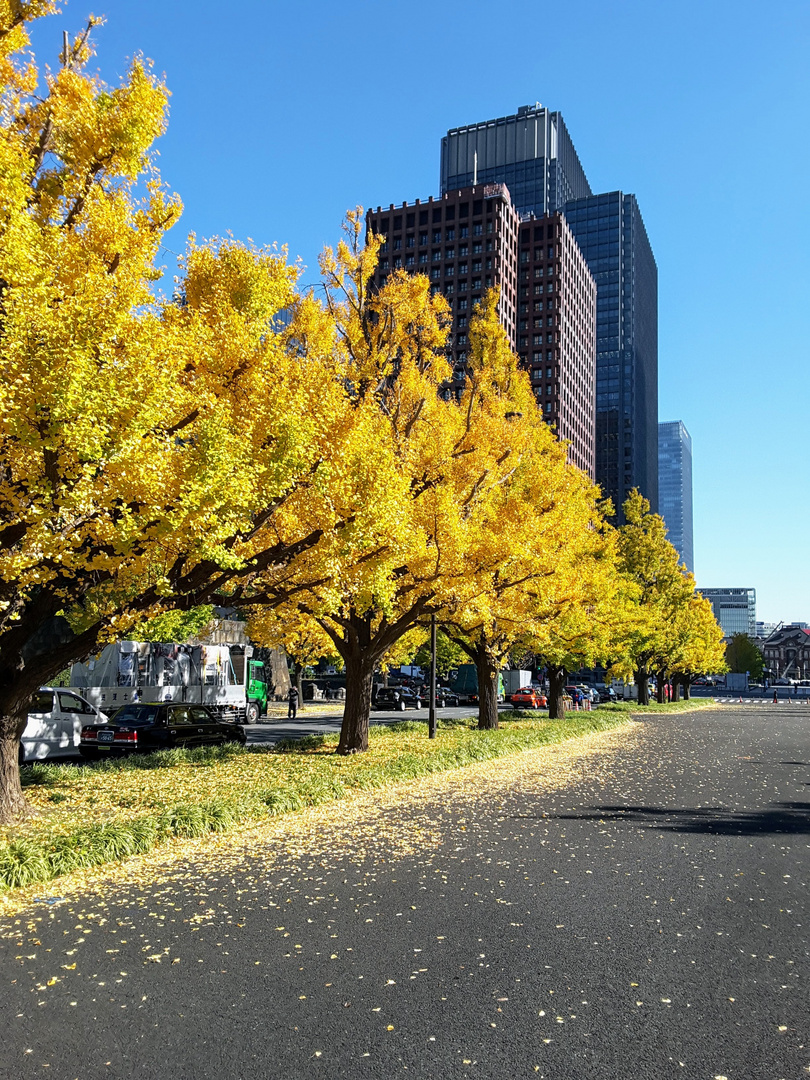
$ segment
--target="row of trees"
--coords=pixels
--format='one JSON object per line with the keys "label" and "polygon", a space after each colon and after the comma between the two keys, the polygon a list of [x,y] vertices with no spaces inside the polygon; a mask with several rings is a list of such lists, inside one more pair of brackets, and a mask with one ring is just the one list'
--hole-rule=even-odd
{"label": "row of trees", "polygon": [[544,422],[499,322],[497,295],[486,296],[471,322],[467,380],[460,397],[452,396],[446,350],[450,311],[424,278],[394,273],[380,292],[371,287],[380,238],[365,240],[361,210],[348,214],[344,241],[321,256],[322,289],[303,294],[284,252],[190,238],[177,294],[166,299],[155,288],[161,239],[180,215],[180,201],[165,190],[155,168],[153,142],[165,128],[167,91],[139,59],[119,87],[109,88],[87,72],[90,26],[65,48],[59,68],[41,78],[27,51],[27,22],[54,9],[49,0],[0,6],[0,360],[4,392],[0,401],[0,821],[24,811],[16,754],[31,693],[66,665],[164,612],[221,604],[246,611],[256,641],[335,650],[346,665],[347,700],[339,753],[367,748],[372,670],[410,642],[432,613],[479,667],[481,727],[496,727],[495,673],[508,653],[523,644],[542,654],[558,674],[602,657],[637,673],[715,668],[716,629],[664,536],[663,525],[637,495],[627,504],[628,526],[617,532],[607,524],[598,489],[574,467]]}

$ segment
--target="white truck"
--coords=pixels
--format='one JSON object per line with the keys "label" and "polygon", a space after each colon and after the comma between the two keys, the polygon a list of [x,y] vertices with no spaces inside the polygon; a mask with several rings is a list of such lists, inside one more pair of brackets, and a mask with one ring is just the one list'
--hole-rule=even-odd
{"label": "white truck", "polygon": [[206,704],[225,720],[254,724],[267,710],[267,681],[264,662],[253,659],[253,646],[240,644],[198,645],[120,641],[106,646],[99,655],[71,668],[70,689],[109,715],[119,706],[132,702],[184,702]]}

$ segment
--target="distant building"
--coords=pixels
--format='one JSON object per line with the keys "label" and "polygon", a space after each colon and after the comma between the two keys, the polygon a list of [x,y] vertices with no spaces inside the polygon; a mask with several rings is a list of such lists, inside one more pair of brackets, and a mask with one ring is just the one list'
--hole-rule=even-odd
{"label": "distant building", "polygon": [[810,629],[795,624],[783,625],[773,632],[762,647],[765,664],[775,678],[788,678],[796,680],[805,680],[810,678]]}
{"label": "distant building", "polygon": [[769,637],[776,629],[782,625],[781,623],[760,621],[756,621],[756,637],[763,640]]}
{"label": "distant building", "polygon": [[714,614],[726,638],[739,633],[746,634],[753,639],[756,635],[756,590],[752,588],[700,588],[699,592],[711,602]]}
{"label": "distant building", "polygon": [[692,483],[692,439],[682,421],[660,422],[658,428],[658,469],[659,513],[663,516],[668,532],[668,538],[678,552],[682,561],[690,572],[694,573]]}
{"label": "distant building", "polygon": [[469,323],[475,306],[489,287],[500,288],[499,316],[510,342],[530,376],[536,404],[559,438],[569,442],[569,460],[594,479],[595,471],[594,449],[596,284],[562,213],[520,219],[505,183],[459,188],[436,199],[378,207],[367,214],[368,231],[385,237],[374,279],[381,289],[391,272],[400,270],[427,275],[433,292],[445,295],[453,316],[449,355],[453,366],[453,390],[459,393],[464,384],[469,345]]}

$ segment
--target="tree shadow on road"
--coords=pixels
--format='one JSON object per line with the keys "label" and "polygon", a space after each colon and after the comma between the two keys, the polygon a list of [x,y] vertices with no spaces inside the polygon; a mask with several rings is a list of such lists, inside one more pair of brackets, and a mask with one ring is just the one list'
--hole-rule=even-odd
{"label": "tree shadow on road", "polygon": [[720,835],[810,834],[810,802],[778,802],[756,811],[731,811],[721,807],[673,808],[650,806],[609,806],[589,808],[579,813],[545,815],[563,820],[577,820],[601,822],[619,821],[665,831]]}

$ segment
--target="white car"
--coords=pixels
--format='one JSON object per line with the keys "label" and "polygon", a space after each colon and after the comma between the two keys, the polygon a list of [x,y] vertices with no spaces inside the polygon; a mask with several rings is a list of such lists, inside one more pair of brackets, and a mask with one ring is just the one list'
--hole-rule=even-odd
{"label": "white car", "polygon": [[19,754],[20,764],[53,758],[78,756],[82,725],[108,722],[108,716],[76,693],[62,688],[42,687],[33,697],[28,710],[28,722],[22,736]]}

